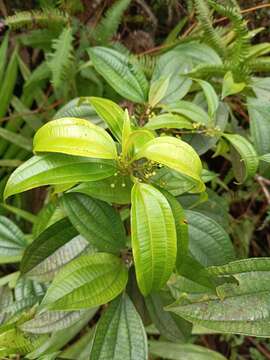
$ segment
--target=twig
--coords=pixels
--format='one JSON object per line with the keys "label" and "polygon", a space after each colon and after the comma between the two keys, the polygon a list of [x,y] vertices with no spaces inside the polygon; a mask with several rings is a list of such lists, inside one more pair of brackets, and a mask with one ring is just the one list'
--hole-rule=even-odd
{"label": "twig", "polygon": [[158,23],[158,22],[150,7],[148,6],[144,0],[136,0],[136,1],[142,8],[148,16],[152,23],[154,27],[154,31],[156,30]]}
{"label": "twig", "polygon": [[[266,8],[270,8],[270,4],[262,4],[250,8],[244,9],[240,11],[243,15],[244,14],[256,11],[260,9]],[[143,52],[139,55],[143,55],[157,52],[157,51],[165,49],[171,46],[171,44],[167,44],[165,45],[161,45],[148,50],[145,52]],[[190,34],[190,32],[199,24],[196,22],[194,22],[184,33],[182,36],[183,38]],[[213,22],[213,24],[217,24],[226,20],[227,20],[227,17],[220,17],[222,18],[215,19]]]}
{"label": "twig", "polygon": [[258,349],[260,353],[264,355],[267,358],[265,359],[270,359],[270,354],[268,350],[254,339],[251,337],[247,337],[250,342]]}
{"label": "twig", "polygon": [[45,113],[50,110],[53,109],[59,105],[63,104],[63,100],[59,99],[61,100],[56,101],[52,104],[45,108],[42,106],[38,107],[38,108],[27,112],[23,112],[3,117],[0,119],[0,123],[16,118],[23,117],[31,116],[35,114],[38,114]]}

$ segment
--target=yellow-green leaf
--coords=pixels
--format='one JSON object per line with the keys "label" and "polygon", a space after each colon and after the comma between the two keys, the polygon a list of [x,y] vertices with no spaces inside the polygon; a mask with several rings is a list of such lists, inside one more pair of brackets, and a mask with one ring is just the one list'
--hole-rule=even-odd
{"label": "yellow-green leaf", "polygon": [[73,118],[63,118],[48,122],[48,123],[38,130],[34,138],[34,152],[50,152],[63,153],[72,155],[90,157],[94,158],[113,159],[117,157],[117,153],[115,143],[108,133],[103,129],[83,119]]}
{"label": "yellow-green leaf", "polygon": [[180,172],[194,181],[198,186],[192,191],[197,192],[202,192],[205,188],[205,186],[201,179],[202,165],[199,157],[195,150],[191,146],[185,142],[179,139],[167,136],[156,138],[150,141],[139,151],[135,157],[135,159],[143,158],[144,157],[156,162],[160,163]]}
{"label": "yellow-green leaf", "polygon": [[169,278],[175,265],[177,248],[177,244],[175,224],[173,214],[169,204],[166,198],[159,190],[148,184],[136,183],[132,189],[131,202],[132,203],[131,216],[132,246],[138,285],[143,294],[147,295],[153,291],[159,290],[166,282]]}
{"label": "yellow-green leaf", "polygon": [[123,262],[120,258],[110,254],[104,253],[97,253],[97,254],[81,256],[68,264],[58,273],[48,290],[40,307],[55,310],[77,310],[95,307],[108,302],[112,300],[123,291],[127,283],[128,275],[127,269]]}

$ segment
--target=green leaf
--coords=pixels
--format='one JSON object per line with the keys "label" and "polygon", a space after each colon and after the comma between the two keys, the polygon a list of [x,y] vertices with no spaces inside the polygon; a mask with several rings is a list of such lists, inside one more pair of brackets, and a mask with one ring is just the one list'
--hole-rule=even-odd
{"label": "green leaf", "polygon": [[185,210],[189,232],[189,247],[191,252],[195,259],[205,266],[214,265],[221,265],[226,263],[226,262],[234,260],[235,256],[233,247],[230,239],[228,235],[222,227],[212,219],[198,212],[189,210]]}
{"label": "green leaf", "polygon": [[72,182],[93,181],[102,179],[113,175],[115,171],[115,166],[113,162],[108,160],[103,160],[60,154],[46,154],[39,156],[34,156],[19,167],[14,171],[7,182],[4,194],[5,199],[12,195],[37,187],[47,185],[68,184]]}
{"label": "green leaf", "polygon": [[228,71],[225,75],[224,77],[222,89],[222,99],[223,99],[227,96],[239,93],[247,86],[247,84],[243,82],[239,83],[236,83],[234,80],[233,75],[231,71]]}
{"label": "green leaf", "polygon": [[79,257],[68,264],[57,274],[47,292],[41,305],[43,309],[44,307],[53,310],[77,310],[95,307],[108,302],[113,299],[123,291],[127,283],[128,276],[128,272],[122,260],[114,255],[103,253],[97,253],[97,254]]}
{"label": "green leaf", "polygon": [[130,100],[137,103],[143,103],[147,101],[148,89],[148,82],[142,70],[134,59],[130,59],[129,56],[118,52],[112,49],[103,47],[93,47],[88,50],[90,56],[95,68],[118,93],[126,99]]}
{"label": "green leaf", "polygon": [[163,79],[168,79],[168,84],[165,90],[165,86],[160,94],[160,102],[163,104],[168,104],[175,101],[182,99],[188,92],[192,84],[192,80],[183,74],[188,72],[192,67],[192,63],[191,59],[187,59],[183,57],[178,53],[172,50],[163,54],[157,58],[156,64],[152,75],[151,82],[151,88],[154,84],[158,84]]}
{"label": "green leaf", "polygon": [[213,119],[214,115],[215,115],[217,110],[219,106],[219,100],[217,95],[212,85],[206,81],[198,79],[195,79],[195,80],[201,87],[203,91],[207,101],[208,107],[208,113],[210,118]]}
{"label": "green leaf", "polygon": [[258,167],[259,163],[258,156],[253,146],[247,139],[242,136],[238,134],[223,134],[223,136],[232,146],[234,151],[232,151],[232,163],[236,179],[241,183],[252,177],[256,174]]}
{"label": "green leaf", "polygon": [[3,159],[5,160],[0,160],[0,167],[6,167],[15,168],[22,164],[22,161],[18,159]]}
{"label": "green leaf", "polygon": [[270,163],[270,153],[266,153],[268,154],[265,154],[259,157],[260,160],[265,162]]}
{"label": "green leaf", "polygon": [[96,125],[103,127],[104,123],[103,122],[100,118],[96,116],[96,112],[95,111],[92,107],[89,102],[83,102],[83,98],[74,98],[62,107],[54,114],[53,119],[54,120],[62,118],[76,118],[85,119],[90,121]]}
{"label": "green leaf", "polygon": [[171,129],[169,128],[184,129],[194,129],[194,128],[191,121],[180,115],[171,114],[169,113],[165,113],[167,114],[156,115],[158,116],[151,117],[144,127],[150,130],[154,130],[164,128]]}
{"label": "green leaf", "polygon": [[10,212],[15,214],[16,215],[20,218],[26,220],[31,223],[33,224],[36,222],[37,218],[36,216],[29,212],[20,208],[15,207],[4,203],[0,203],[0,207],[1,207],[6,210],[10,211]]}
{"label": "green leaf", "polygon": [[85,310],[79,311],[68,312],[62,311],[48,311],[41,314],[37,314],[34,318],[28,321],[23,323],[19,328],[25,332],[36,334],[44,334],[61,330],[69,327],[80,320],[83,316],[88,315],[91,310],[93,315],[95,314],[97,309],[93,307],[93,309],[86,311]]}
{"label": "green leaf", "polygon": [[28,272],[47,258],[63,245],[72,239],[78,234],[76,229],[74,229],[68,219],[62,219],[48,228],[37,237],[27,248],[25,252],[24,256],[22,260],[20,269],[23,274]]}
{"label": "green leaf", "polygon": [[169,340],[173,342],[177,342],[186,340],[191,333],[191,324],[179,317],[164,310],[165,306],[173,302],[173,299],[169,292],[161,291],[163,292],[149,294],[149,296],[145,298],[147,308],[151,318],[154,324],[159,331],[162,336]]}
{"label": "green leaf", "polygon": [[55,120],[49,122],[39,129],[35,135],[33,143],[35,152],[55,152],[88,157],[92,158],[113,159],[117,158],[117,153],[115,143],[108,133],[103,129],[83,119],[73,118],[63,118]]}
{"label": "green leaf", "polygon": [[143,295],[147,295],[153,291],[156,291],[163,287],[169,278],[175,265],[177,248],[175,224],[171,208],[168,202],[162,193],[150,185],[140,183],[136,183],[132,190],[131,226],[132,244],[133,255],[135,263],[136,274],[138,285]]}
{"label": "green leaf", "polygon": [[201,179],[202,165],[199,157],[195,151],[190,145],[183,141],[179,139],[167,136],[156,138],[150,141],[139,151],[135,157],[135,159],[143,158],[144,157],[156,162],[160,163],[180,172],[182,174],[188,177],[192,180],[197,184],[195,191],[200,192],[204,190],[205,186]]}
{"label": "green leaf", "polygon": [[24,235],[18,227],[10,220],[4,216],[0,216],[0,264],[10,263],[14,262],[18,262],[21,258],[27,244],[27,242]]}
{"label": "green leaf", "polygon": [[151,83],[150,90],[149,88],[148,102],[150,106],[151,107],[155,107],[163,98],[166,93],[167,90],[169,85],[170,79],[169,77],[163,77]]}
{"label": "green leaf", "polygon": [[107,45],[117,32],[117,30],[121,22],[121,19],[125,11],[128,7],[131,1],[132,0],[118,0],[110,6],[103,17],[99,21],[96,27],[95,26],[93,37],[97,43],[102,45],[106,44]]}
{"label": "green leaf", "polygon": [[36,220],[33,226],[32,231],[34,238],[38,236],[41,233],[48,227],[66,216],[62,210],[58,205],[58,202],[50,202],[46,204],[44,204],[44,205],[40,211],[36,216]]}
{"label": "green leaf", "polygon": [[4,79],[1,83],[0,94],[1,103],[0,104],[0,117],[3,117],[6,113],[8,109],[13,93],[17,77],[18,67],[18,55],[17,48],[15,48],[8,63],[8,65],[5,71]]}
{"label": "green leaf", "polygon": [[101,251],[117,253],[125,247],[126,238],[125,235],[125,229],[118,212],[111,206],[106,203],[96,199],[94,199],[84,194],[76,193],[66,193],[61,199],[61,203],[65,211],[71,222],[80,234],[84,236],[89,243]]}
{"label": "green leaf", "polygon": [[181,100],[174,103],[171,103],[166,106],[163,107],[165,111],[179,114],[186,117],[187,118],[194,122],[204,125],[208,125],[210,119],[208,115],[203,108],[202,108],[196,104],[188,101]]}
{"label": "green leaf", "polygon": [[43,356],[46,356],[47,353],[49,357],[53,353],[57,352],[64,347],[78,334],[82,331],[82,330],[92,318],[93,316],[94,309],[84,312],[80,320],[69,327],[52,333],[41,345],[37,347],[29,354],[27,356],[28,359],[44,359]]}
{"label": "green leaf", "polygon": [[174,312],[192,322],[213,330],[226,333],[234,333],[255,336],[270,337],[269,309],[270,305],[269,299],[270,291],[269,281],[270,271],[270,258],[252,258],[233,262],[223,266],[208,268],[208,272],[213,275],[220,275],[221,277],[233,275],[237,283],[232,282],[221,285],[217,288],[217,295],[208,297],[204,296],[194,301],[190,298],[190,303],[182,304],[173,304],[167,309]]}
{"label": "green leaf", "polygon": [[16,145],[23,149],[27,150],[31,152],[32,150],[32,140],[20,134],[17,134],[12,131],[2,128],[0,128],[0,138],[4,139],[11,143]]}
{"label": "green leaf", "polygon": [[115,137],[121,142],[124,117],[124,110],[119,106],[111,100],[95,97],[90,97],[88,98],[83,98],[82,100],[84,103],[87,99],[89,101],[97,113],[104,121],[112,132]]}
{"label": "green leaf", "polygon": [[171,360],[227,360],[224,356],[216,352],[201,346],[196,345],[192,344],[174,344],[170,342],[158,341],[149,341],[149,352],[153,355]]}
{"label": "green leaf", "polygon": [[81,235],[76,236],[59,247],[51,254],[43,260],[31,270],[27,273],[27,277],[41,282],[47,282],[52,280],[57,272],[65,265],[83,253],[87,253],[93,251],[89,246],[89,244]]}
{"label": "green leaf", "polygon": [[7,58],[8,42],[9,38],[8,33],[7,33],[1,43],[0,50],[0,82],[2,85],[3,75],[4,75]]}
{"label": "green leaf", "polygon": [[126,294],[123,294],[113,301],[109,306],[104,314],[99,321],[96,329],[90,356],[92,360],[101,360],[106,358],[112,360],[124,359],[127,360],[148,360],[147,342],[147,338],[142,321],[133,304]]}
{"label": "green leaf", "polygon": [[72,27],[65,27],[57,39],[53,39],[52,43],[53,51],[52,53],[48,54],[47,63],[52,73],[52,83],[55,89],[59,89],[65,86],[65,81],[69,80],[68,76],[69,72],[72,67],[73,58],[72,53],[73,48],[72,43],[73,42]]}
{"label": "green leaf", "polygon": [[156,170],[154,175],[150,179],[151,183],[170,192],[172,195],[177,196],[189,192],[196,192],[197,184],[189,178],[184,176],[177,171],[174,170],[167,167],[163,167]]}
{"label": "green leaf", "polygon": [[131,191],[133,184],[128,176],[124,176],[118,173],[117,176],[113,176],[102,180],[87,182],[85,182],[72,189],[71,191],[74,192],[82,193],[95,198],[101,200],[105,201],[109,203],[122,204],[129,204],[131,200]]}
{"label": "green leaf", "polygon": [[269,101],[266,100],[264,93],[258,98],[248,98],[248,109],[250,120],[250,128],[252,141],[256,150],[260,156],[266,153],[270,153],[270,145],[269,138],[268,134],[270,133],[270,116],[269,118],[270,108]]}

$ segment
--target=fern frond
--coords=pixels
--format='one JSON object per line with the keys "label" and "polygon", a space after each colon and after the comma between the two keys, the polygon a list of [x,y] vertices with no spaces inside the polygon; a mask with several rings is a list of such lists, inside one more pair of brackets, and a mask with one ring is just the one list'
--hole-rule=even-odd
{"label": "fern frond", "polygon": [[68,78],[69,72],[72,67],[73,59],[73,43],[72,45],[73,39],[72,30],[69,26],[62,31],[62,32],[58,38],[54,40],[52,45],[53,51],[52,53],[48,54],[47,58],[47,62],[50,69],[52,73],[52,83],[55,89],[60,89],[64,81]]}
{"label": "fern frond", "polygon": [[201,64],[197,66],[187,74],[185,75],[191,76],[195,78],[206,78],[215,76],[220,77],[220,76],[224,76],[229,69],[230,71],[230,69],[229,65],[221,64],[223,65],[205,64]]}
{"label": "fern frond", "polygon": [[204,33],[204,41],[214,48],[218,53],[219,55],[224,56],[225,52],[225,48],[223,45],[222,39],[219,35],[217,31],[213,28],[211,15],[210,10],[206,1],[207,0],[194,0],[194,4],[198,20],[199,20],[200,27],[201,27]]}
{"label": "fern frond", "polygon": [[235,40],[232,45],[228,54],[227,62],[230,64],[235,77],[239,81],[247,77],[250,71],[249,68],[248,56],[250,48],[250,41],[249,32],[246,21],[244,20],[240,11],[238,7],[228,5],[224,6],[220,4],[213,0],[208,0],[211,6],[221,15],[227,17],[231,21],[235,35]]}
{"label": "fern frond", "polygon": [[61,11],[57,9],[49,9],[51,10],[35,11],[25,11],[19,12],[14,15],[6,17],[5,20],[5,25],[9,27],[11,30],[15,30],[23,28],[47,27],[49,28],[60,27],[67,24],[69,22],[69,18],[66,14]]}
{"label": "fern frond", "polygon": [[29,32],[24,33],[19,36],[19,40],[23,45],[32,47],[33,48],[37,48],[42,49],[45,51],[50,51],[51,47],[52,40],[59,36],[59,31],[57,31],[50,29],[36,29]]}
{"label": "fern frond", "polygon": [[107,45],[112,38],[116,33],[121,21],[123,14],[130,4],[131,0],[117,0],[107,11],[93,32],[93,36],[97,44],[103,45]]}
{"label": "fern frond", "polygon": [[147,78],[150,79],[153,73],[154,69],[156,65],[157,59],[155,56],[151,56],[146,54],[144,55],[139,55],[135,56],[137,61],[144,72]]}
{"label": "fern frond", "polygon": [[250,65],[252,71],[255,72],[270,72],[270,56],[264,56],[266,57],[261,57],[254,59],[251,60]]}

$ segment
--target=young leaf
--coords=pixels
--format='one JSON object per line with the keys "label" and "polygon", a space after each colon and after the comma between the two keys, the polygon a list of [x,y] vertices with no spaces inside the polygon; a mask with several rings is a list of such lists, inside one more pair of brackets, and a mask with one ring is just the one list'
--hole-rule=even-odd
{"label": "young leaf", "polygon": [[241,183],[254,176],[258,168],[259,163],[258,156],[253,146],[247,139],[242,136],[238,134],[223,134],[223,137],[232,145],[234,152],[232,152],[232,157],[233,167],[235,174],[236,179]]}
{"label": "young leaf", "polygon": [[107,160],[102,160],[83,157],[60,154],[47,154],[39,156],[34,156],[15,170],[9,178],[5,188],[4,197],[5,199],[12,195],[37,187],[47,185],[67,184],[72,182],[76,183],[84,181],[93,181],[102,179],[113,175],[115,171],[115,167],[114,162]]}
{"label": "young leaf", "polygon": [[148,360],[147,342],[147,338],[142,321],[133,304],[126,294],[121,295],[111,303],[104,314],[99,321],[96,329],[90,356],[92,360],[101,360],[106,358],[112,360],[124,359],[127,360]]}
{"label": "young leaf", "polygon": [[182,359],[189,360],[227,360],[224,356],[214,351],[208,349],[204,347],[192,344],[176,344],[169,342],[159,341],[155,341],[151,340],[153,341],[149,341],[149,352],[154,355],[163,358],[170,360],[184,360]]}
{"label": "young leaf", "polygon": [[192,322],[213,330],[221,332],[242,334],[252,336],[270,337],[269,314],[269,301],[270,289],[268,280],[270,272],[270,260],[267,258],[252,258],[233,262],[223,266],[207,268],[210,274],[224,276],[233,275],[237,283],[230,282],[217,287],[217,296],[206,297],[192,301],[188,304],[172,305],[166,309],[174,312]]}
{"label": "young leaf", "polygon": [[24,256],[22,260],[20,269],[23,274],[28,272],[47,258],[63,245],[72,239],[78,234],[76,229],[74,229],[68,219],[62,219],[48,228],[35,239],[29,246],[26,250]]}
{"label": "young leaf", "polygon": [[111,100],[95,97],[88,97],[90,98],[86,98],[83,100],[85,103],[85,100],[89,99],[89,101],[97,113],[104,121],[112,132],[115,137],[120,141],[121,141],[124,118],[124,112],[122,108],[112,101]]}
{"label": "young leaf", "polygon": [[182,174],[188,177],[192,180],[197,184],[195,191],[199,192],[203,191],[205,187],[200,177],[202,169],[202,165],[199,157],[195,151],[190,145],[183,141],[179,139],[167,136],[156,138],[150,141],[139,151],[135,157],[135,159],[139,159],[144,157],[156,162],[160,163],[180,172]]}
{"label": "young leaf", "polygon": [[35,152],[53,152],[94,158],[111,159],[115,159],[117,156],[116,146],[113,140],[105,130],[83,119],[73,118],[64,118],[55,120],[49,122],[39,129],[35,135],[33,144]]}
{"label": "young leaf", "polygon": [[230,261],[234,260],[235,256],[233,247],[230,239],[228,235],[222,227],[212,219],[198,212],[189,210],[185,210],[189,232],[189,247],[192,254],[203,266],[216,265],[220,265]]}
{"label": "young leaf", "polygon": [[131,182],[130,177],[119,174],[117,176],[113,176],[102,180],[87,182],[85,182],[72,189],[72,192],[82,193],[95,198],[101,200],[105,201],[109,203],[124,204],[130,204],[131,198],[131,191],[133,183]]}
{"label": "young leaf", "polygon": [[233,75],[231,71],[230,71],[226,73],[224,77],[222,89],[222,99],[223,99],[227,96],[239,93],[247,86],[247,84],[243,82],[239,83],[236,83],[234,80]]}
{"label": "young leaf", "polygon": [[166,93],[167,90],[169,85],[170,79],[169,77],[164,77],[152,82],[149,91],[148,102],[151,107],[155,107],[162,99]]}
{"label": "young leaf", "polygon": [[175,265],[176,255],[177,249],[175,224],[172,212],[168,202],[162,193],[150,185],[146,184],[136,183],[132,190],[131,201],[132,205],[131,212],[131,224],[132,246],[138,285],[142,294],[146,296],[152,292],[160,289],[166,282],[170,276]]}
{"label": "young leaf", "polygon": [[217,95],[214,89],[211,84],[206,81],[198,79],[195,79],[195,80],[201,87],[203,91],[207,101],[208,107],[208,113],[210,118],[213,119],[214,116],[218,108],[219,104],[219,100]]}
{"label": "young leaf", "polygon": [[116,253],[118,253],[120,249],[124,248],[126,240],[124,227],[119,214],[114,208],[106,203],[96,199],[94,199],[84,194],[76,193],[69,193],[62,196],[61,202],[65,211],[71,222],[81,235],[83,235],[88,242],[101,251]]}
{"label": "young leaf", "polygon": [[147,101],[148,89],[148,82],[142,70],[134,60],[130,60],[128,56],[109,48],[101,47],[93,47],[88,50],[92,61],[98,73],[100,73],[105,79],[119,94],[125,98],[137,103],[144,103]]}
{"label": "young leaf", "polygon": [[123,291],[127,283],[128,275],[127,269],[121,259],[113,255],[104,253],[97,253],[97,254],[79,257],[68,264],[57,274],[47,292],[41,305],[42,308],[47,308],[53,310],[77,310],[95,307],[108,302],[113,299]]}
{"label": "young leaf", "polygon": [[0,264],[16,262],[20,261],[21,258],[27,244],[24,234],[21,231],[13,222],[4,216],[0,216]]}

